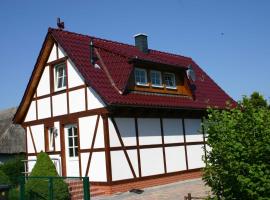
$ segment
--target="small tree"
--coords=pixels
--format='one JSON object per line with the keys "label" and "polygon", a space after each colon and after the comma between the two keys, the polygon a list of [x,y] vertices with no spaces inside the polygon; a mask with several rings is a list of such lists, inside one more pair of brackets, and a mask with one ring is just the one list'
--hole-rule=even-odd
{"label": "small tree", "polygon": [[[207,185],[211,187],[216,199],[243,199],[247,200],[264,199],[270,199],[270,111],[264,99],[258,98],[253,96],[252,98],[244,97],[236,108],[225,110],[210,109],[208,112],[208,119],[205,121],[204,126],[208,135],[208,145],[210,150],[206,151],[205,166],[203,178]],[[254,99],[259,99],[259,101],[254,101]]]}
{"label": "small tree", "polygon": [[11,183],[9,178],[1,169],[0,171],[0,185],[9,185]]}
{"label": "small tree", "polygon": [[[58,176],[57,172],[53,163],[47,154],[43,152],[40,152],[37,157],[37,161],[29,177],[34,176]],[[30,178],[26,184],[26,190],[29,197],[31,193],[33,193],[37,195],[41,198],[48,199],[49,192],[48,189],[48,180],[42,179],[32,179]],[[54,200],[65,200],[69,198],[68,188],[67,184],[63,181],[64,180],[59,178],[53,180],[53,190]]]}

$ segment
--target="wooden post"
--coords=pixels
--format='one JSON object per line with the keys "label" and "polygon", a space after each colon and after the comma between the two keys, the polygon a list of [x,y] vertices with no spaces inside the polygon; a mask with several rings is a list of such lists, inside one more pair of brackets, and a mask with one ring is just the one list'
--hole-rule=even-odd
{"label": "wooden post", "polygon": [[112,173],[111,164],[110,147],[109,131],[108,116],[109,115],[102,115],[103,122],[104,134],[105,151],[106,163],[106,169],[107,179],[107,183],[111,184],[112,180]]}

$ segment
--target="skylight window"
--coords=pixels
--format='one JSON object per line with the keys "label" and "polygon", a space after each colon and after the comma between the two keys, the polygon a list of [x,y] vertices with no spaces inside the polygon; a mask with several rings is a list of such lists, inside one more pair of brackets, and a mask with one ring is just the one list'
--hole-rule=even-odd
{"label": "skylight window", "polygon": [[147,71],[144,69],[135,68],[135,81],[137,85],[147,85]]}

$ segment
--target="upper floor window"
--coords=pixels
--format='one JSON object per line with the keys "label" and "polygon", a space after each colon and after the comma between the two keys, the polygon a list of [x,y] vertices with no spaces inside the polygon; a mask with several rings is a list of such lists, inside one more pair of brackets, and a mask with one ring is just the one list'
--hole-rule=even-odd
{"label": "upper floor window", "polygon": [[158,87],[162,87],[162,78],[161,73],[162,72],[158,71],[151,70],[150,75],[151,73],[151,80],[152,86]]}
{"label": "upper floor window", "polygon": [[137,85],[147,85],[147,71],[144,69],[135,68],[135,80]]}
{"label": "upper floor window", "polygon": [[56,90],[63,89],[66,87],[67,83],[66,67],[67,66],[63,63],[60,64],[55,66],[55,88]]}
{"label": "upper floor window", "polygon": [[171,73],[164,73],[164,81],[167,89],[168,88],[175,89],[176,87],[175,78],[175,74]]}

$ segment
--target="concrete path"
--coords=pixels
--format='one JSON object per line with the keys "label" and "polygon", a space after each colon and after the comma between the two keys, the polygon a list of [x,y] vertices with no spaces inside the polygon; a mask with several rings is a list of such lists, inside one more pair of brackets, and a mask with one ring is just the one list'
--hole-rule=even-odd
{"label": "concrete path", "polygon": [[136,194],[128,192],[116,194],[112,196],[108,197],[96,197],[90,198],[93,200],[184,200],[184,196],[187,196],[188,193],[190,193],[195,197],[205,197],[209,195],[210,193],[210,189],[204,185],[203,181],[200,179],[192,179],[194,180],[189,180],[165,185],[148,188],[146,188],[142,194]]}

